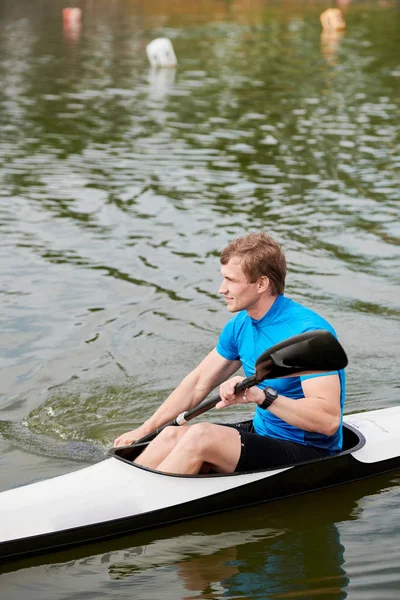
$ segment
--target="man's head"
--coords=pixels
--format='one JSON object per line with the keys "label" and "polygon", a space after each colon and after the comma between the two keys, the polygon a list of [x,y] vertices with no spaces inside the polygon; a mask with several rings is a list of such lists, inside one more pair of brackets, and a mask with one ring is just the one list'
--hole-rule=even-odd
{"label": "man's head", "polygon": [[286,261],[284,253],[281,247],[274,239],[263,232],[258,233],[252,233],[240,238],[233,240],[221,253],[220,261],[222,265],[226,265],[233,259],[235,263],[239,263],[248,283],[256,283],[261,277],[266,277],[269,282],[269,294],[273,296],[279,294],[283,294],[285,286],[286,270]]}

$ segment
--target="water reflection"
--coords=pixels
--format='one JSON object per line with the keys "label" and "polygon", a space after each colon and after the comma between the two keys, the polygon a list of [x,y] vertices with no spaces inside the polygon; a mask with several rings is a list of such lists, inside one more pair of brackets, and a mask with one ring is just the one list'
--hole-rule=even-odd
{"label": "water reflection", "polygon": [[290,536],[290,541],[285,533],[277,536],[274,542],[266,543],[265,536],[261,541],[242,545],[239,543],[235,546],[215,553],[210,556],[193,559],[174,565],[186,592],[181,598],[200,598],[206,596],[217,600],[222,596],[236,598],[246,597],[257,598],[313,598],[331,594],[336,600],[341,600],[347,597],[345,589],[349,581],[344,568],[344,549],[341,544],[337,527],[333,524],[320,527],[310,534],[309,530]]}
{"label": "water reflection", "polygon": [[158,102],[165,99],[170,91],[173,87],[176,75],[176,68],[167,68],[161,69],[153,67],[149,69],[148,76],[148,86],[149,98],[151,101]]}
{"label": "water reflection", "polygon": [[321,48],[322,54],[329,64],[333,66],[337,65],[337,53],[340,46],[341,41],[344,35],[344,31],[340,30],[323,30],[321,34]]}
{"label": "water reflection", "polygon": [[[300,501],[296,509],[296,523],[291,515],[286,515],[285,521],[272,517],[270,508],[252,509],[257,523],[265,519],[265,512],[268,516],[268,529],[253,529],[249,531],[243,529],[249,516],[242,521],[242,511],[237,517],[242,525],[240,534],[230,533],[186,536],[168,540],[168,544],[162,541],[138,549],[139,553],[135,559],[131,556],[121,563],[115,561],[109,568],[110,577],[116,579],[137,576],[146,572],[165,570],[172,566],[185,591],[181,598],[200,598],[205,596],[217,599],[222,596],[236,598],[248,597],[255,598],[316,598],[329,593],[338,600],[347,597],[346,588],[349,580],[344,569],[344,548],[340,541],[339,530],[333,521],[335,515],[325,515],[324,519],[317,518],[311,528],[305,524],[309,519],[309,507]],[[345,506],[351,513],[342,512],[344,518],[352,518],[352,512],[358,507],[354,500]],[[292,511],[296,503],[289,503],[289,507],[282,506]]]}

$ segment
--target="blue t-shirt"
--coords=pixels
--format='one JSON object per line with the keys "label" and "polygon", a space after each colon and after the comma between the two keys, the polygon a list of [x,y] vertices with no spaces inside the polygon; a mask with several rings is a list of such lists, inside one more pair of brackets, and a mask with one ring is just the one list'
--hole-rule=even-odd
{"label": "blue t-shirt", "polygon": [[[315,312],[280,294],[264,317],[258,320],[251,318],[246,311],[241,311],[227,323],[221,333],[216,348],[217,352],[224,358],[228,360],[240,360],[242,364],[246,377],[252,376],[255,372],[255,363],[258,357],[266,350],[272,346],[292,336],[308,331],[319,329],[329,330],[336,338],[336,333],[330,324]],[[342,429],[341,424],[334,436],[327,436],[319,433],[305,431],[287,423],[267,410],[256,407],[253,423],[256,433],[279,439],[291,441],[324,449],[332,453],[342,449]],[[263,388],[268,385],[277,390],[279,394],[296,400],[304,397],[301,382],[309,378],[327,375],[319,373],[315,375],[266,380],[257,386]],[[341,394],[340,400],[341,408],[341,418],[343,414],[345,393],[345,375],[343,370],[337,372],[340,378]]]}

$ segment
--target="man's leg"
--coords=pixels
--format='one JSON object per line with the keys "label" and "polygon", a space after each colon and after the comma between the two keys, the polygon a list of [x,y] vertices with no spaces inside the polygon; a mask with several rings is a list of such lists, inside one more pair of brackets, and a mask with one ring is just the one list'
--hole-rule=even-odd
{"label": "man's leg", "polygon": [[179,474],[198,474],[204,463],[209,463],[216,472],[230,473],[234,471],[241,455],[241,441],[240,434],[236,429],[210,423],[201,423],[189,427],[186,432],[179,440],[166,457],[155,468],[160,471]]}
{"label": "man's leg", "polygon": [[169,426],[162,430],[155,439],[151,441],[145,449],[133,463],[152,469],[156,469],[161,462],[165,459],[174,447],[189,429],[185,424],[181,426]]}

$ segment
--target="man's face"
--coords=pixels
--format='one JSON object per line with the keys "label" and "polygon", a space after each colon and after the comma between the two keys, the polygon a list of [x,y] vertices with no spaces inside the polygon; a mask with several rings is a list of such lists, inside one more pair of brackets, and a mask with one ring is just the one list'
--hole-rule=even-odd
{"label": "man's face", "polygon": [[261,297],[258,292],[259,286],[259,282],[249,283],[241,267],[239,258],[233,256],[226,265],[222,265],[221,269],[221,273],[223,280],[218,293],[224,295],[228,311],[233,313],[243,310],[251,310]]}

